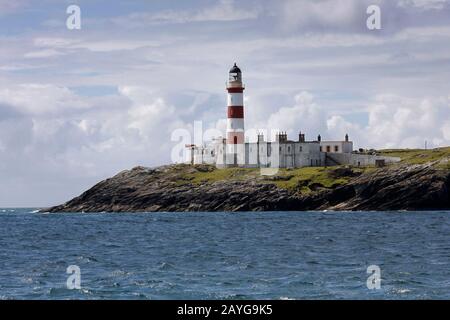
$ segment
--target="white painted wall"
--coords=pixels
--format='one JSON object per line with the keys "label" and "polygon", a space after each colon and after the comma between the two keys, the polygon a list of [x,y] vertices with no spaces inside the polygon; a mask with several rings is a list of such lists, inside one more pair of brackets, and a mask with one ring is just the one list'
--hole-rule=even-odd
{"label": "white painted wall", "polygon": [[228,93],[227,98],[227,106],[244,106],[243,101],[243,93]]}
{"label": "white painted wall", "polygon": [[243,132],[244,130],[244,119],[238,118],[228,118],[227,121],[227,131],[230,132],[235,132],[239,131]]}
{"label": "white painted wall", "polygon": [[[321,140],[320,145],[322,148],[322,152],[337,153],[351,153],[353,150],[353,142],[349,141],[322,141]],[[327,147],[329,147],[331,151],[327,151]],[[335,147],[337,147],[339,151],[335,151]]]}
{"label": "white painted wall", "polygon": [[352,154],[345,153],[339,154],[335,153],[333,154],[327,154],[328,157],[341,164],[346,164],[356,166],[362,166],[375,165],[375,160],[385,160],[386,164],[393,163],[401,161],[401,159],[397,157],[393,157],[379,156],[372,155]]}

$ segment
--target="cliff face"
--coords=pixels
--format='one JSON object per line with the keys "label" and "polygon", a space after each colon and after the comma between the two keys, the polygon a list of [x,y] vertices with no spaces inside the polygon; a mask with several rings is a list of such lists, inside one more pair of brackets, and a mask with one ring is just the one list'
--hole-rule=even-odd
{"label": "cliff face", "polygon": [[259,174],[259,170],[245,169],[229,169],[219,170],[209,166],[172,165],[152,169],[140,167],[122,172],[111,178],[99,183],[78,197],[62,205],[43,210],[52,212],[125,212],[184,211],[279,211],[326,210],[419,210],[450,209],[450,171],[448,167],[440,169],[431,164],[411,165],[403,164],[395,167],[365,170],[342,168],[334,168],[285,170],[273,177],[264,177]]}

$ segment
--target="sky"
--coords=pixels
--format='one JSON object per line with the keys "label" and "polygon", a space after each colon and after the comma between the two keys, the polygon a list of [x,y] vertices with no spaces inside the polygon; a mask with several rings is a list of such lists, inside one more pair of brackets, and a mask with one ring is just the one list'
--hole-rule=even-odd
{"label": "sky", "polygon": [[[172,134],[180,129],[193,133],[194,121],[202,121],[203,129],[213,128],[224,131],[226,124],[226,96],[225,85],[228,71],[235,61],[241,67],[245,86],[246,129],[265,130],[281,129],[295,140],[300,130],[312,141],[320,134],[324,139],[341,140],[348,133],[356,148],[423,148],[426,140],[429,148],[450,145],[450,0],[244,0],[191,0],[179,1],[157,0],[80,1],[50,0],[0,0],[0,207],[41,207],[62,203],[79,194],[101,180],[138,165],[155,166],[170,163],[172,150],[181,141],[173,141]],[[67,7],[74,4],[81,8],[81,29],[70,30],[66,27]],[[374,4],[381,8],[381,30],[369,30],[366,25],[368,6]],[[249,131],[248,140],[255,137]]]}

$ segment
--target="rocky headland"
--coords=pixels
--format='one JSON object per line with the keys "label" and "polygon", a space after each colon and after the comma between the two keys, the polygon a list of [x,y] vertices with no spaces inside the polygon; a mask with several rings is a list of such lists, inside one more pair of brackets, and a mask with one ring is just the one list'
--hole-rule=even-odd
{"label": "rocky headland", "polygon": [[100,182],[79,196],[61,205],[41,210],[48,212],[157,212],[212,211],[281,211],[326,210],[431,210],[450,209],[450,147],[432,150],[385,150],[382,154],[402,157],[401,163],[381,168],[335,167],[280,169],[278,173],[272,176],[262,176],[259,169],[230,168],[226,169],[217,169],[213,166],[170,165],[153,168],[138,167],[121,172],[113,177]]}

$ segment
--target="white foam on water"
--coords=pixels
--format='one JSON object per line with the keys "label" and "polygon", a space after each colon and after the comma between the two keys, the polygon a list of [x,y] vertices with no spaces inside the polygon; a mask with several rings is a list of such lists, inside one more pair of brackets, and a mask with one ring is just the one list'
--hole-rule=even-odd
{"label": "white foam on water", "polygon": [[280,296],[279,300],[296,300],[294,298],[284,297],[285,296],[281,297]]}

